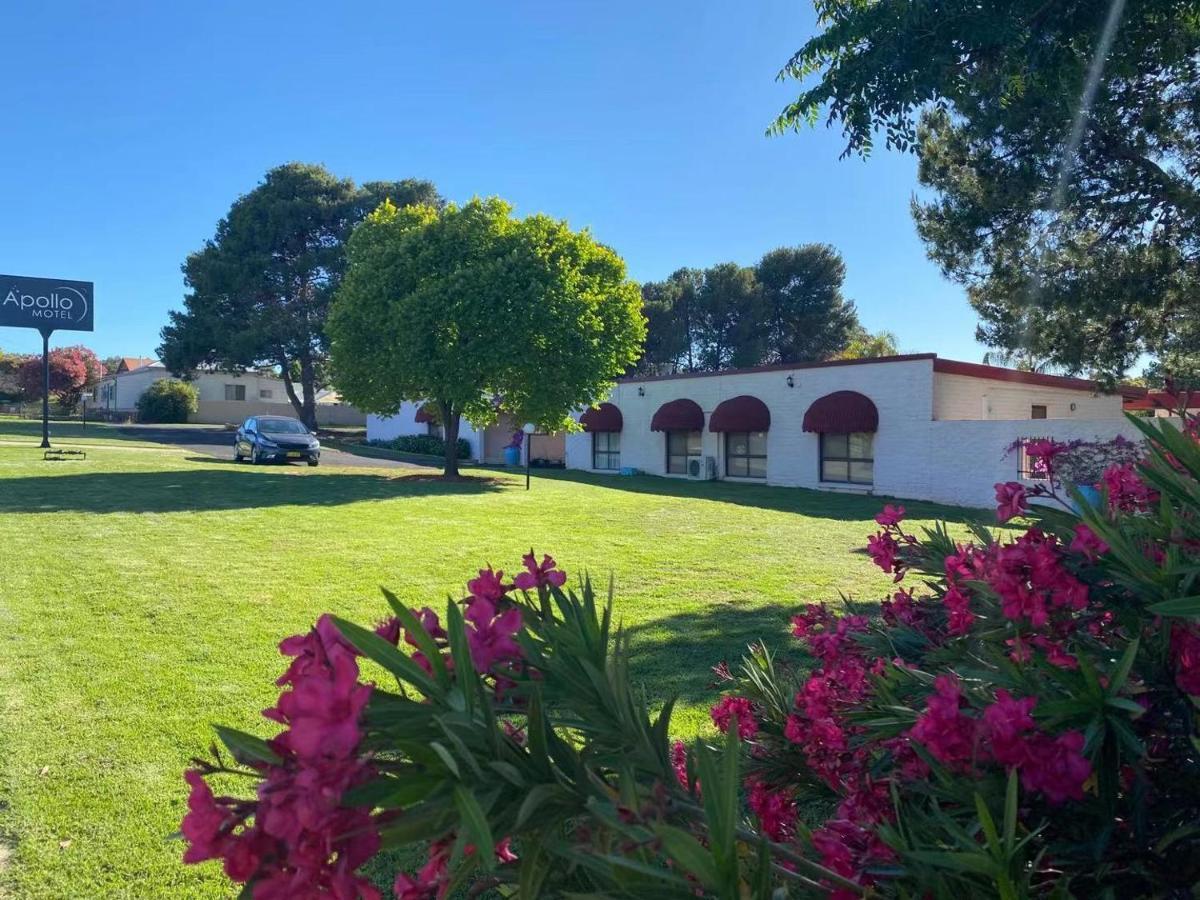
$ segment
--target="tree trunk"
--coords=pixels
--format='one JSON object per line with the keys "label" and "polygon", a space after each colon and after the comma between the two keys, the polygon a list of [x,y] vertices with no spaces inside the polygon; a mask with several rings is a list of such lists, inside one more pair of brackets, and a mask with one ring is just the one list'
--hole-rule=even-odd
{"label": "tree trunk", "polygon": [[281,376],[285,389],[285,391],[298,417],[303,421],[303,404],[301,399],[297,394],[290,373],[290,365],[285,355],[281,355],[278,359],[278,365],[280,366]]}
{"label": "tree trunk", "polygon": [[447,480],[452,480],[457,478],[459,474],[458,466],[457,445],[460,423],[460,414],[454,410],[451,403],[439,401],[438,405],[442,421],[445,447],[443,478]]}
{"label": "tree trunk", "polygon": [[301,420],[309,430],[315,433],[318,426],[316,411],[316,402],[315,369],[310,352],[304,352],[300,355],[302,399],[301,414]]}

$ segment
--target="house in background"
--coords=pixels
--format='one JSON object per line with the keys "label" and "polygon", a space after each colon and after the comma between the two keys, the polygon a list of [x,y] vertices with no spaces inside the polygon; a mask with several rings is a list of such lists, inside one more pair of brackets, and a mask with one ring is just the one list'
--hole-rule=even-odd
{"label": "house in background", "polygon": [[[370,414],[366,418],[368,440],[389,440],[400,436],[423,435],[442,437],[444,433],[433,404],[404,402],[395,415],[386,417]],[[504,463],[504,449],[510,442],[514,433],[522,430],[522,425],[506,413],[501,413],[496,423],[483,429],[477,429],[464,420],[460,424],[459,436],[470,444],[470,459],[491,465]],[[565,434],[533,434],[527,444],[534,464],[560,466],[565,463]]]}
{"label": "house in background", "polygon": [[[208,424],[237,424],[252,415],[295,415],[283,382],[279,377],[254,372],[236,373],[204,371],[196,373],[190,381],[198,391],[198,411],[188,418],[190,422]],[[95,406],[114,417],[135,415],[139,398],[155,382],[173,377],[158,360],[123,359],[116,374],[100,379],[95,388]],[[318,424],[325,425],[362,426],[366,417],[354,407],[335,401],[317,404]]]}

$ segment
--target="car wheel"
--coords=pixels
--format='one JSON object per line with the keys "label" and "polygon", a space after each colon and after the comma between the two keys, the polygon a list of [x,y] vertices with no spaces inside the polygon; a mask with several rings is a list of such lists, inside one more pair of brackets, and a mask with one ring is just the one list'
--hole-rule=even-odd
{"label": "car wheel", "polygon": [[309,467],[316,467],[320,464],[318,459],[311,459],[307,461]]}
{"label": "car wheel", "polygon": [[242,454],[240,450],[240,445],[235,444],[233,458],[236,463],[240,463],[244,460],[244,456]]}
{"label": "car wheel", "polygon": [[260,455],[258,447],[256,445],[252,448],[250,460],[253,465],[258,465],[262,463],[262,459]]}

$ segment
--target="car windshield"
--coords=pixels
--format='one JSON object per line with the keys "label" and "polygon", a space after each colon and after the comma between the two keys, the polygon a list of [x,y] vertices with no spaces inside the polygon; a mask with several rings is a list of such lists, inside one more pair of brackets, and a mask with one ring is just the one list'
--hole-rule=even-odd
{"label": "car windshield", "polygon": [[275,434],[307,434],[308,432],[300,421],[289,419],[258,419],[258,427],[261,432]]}

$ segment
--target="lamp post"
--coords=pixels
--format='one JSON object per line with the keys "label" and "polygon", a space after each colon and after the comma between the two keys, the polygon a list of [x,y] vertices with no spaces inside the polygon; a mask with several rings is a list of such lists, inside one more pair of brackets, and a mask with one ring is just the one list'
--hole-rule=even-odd
{"label": "lamp post", "polygon": [[526,475],[526,490],[530,490],[531,470],[531,440],[533,435],[536,431],[536,425],[533,423],[525,423],[522,428],[525,435]]}

